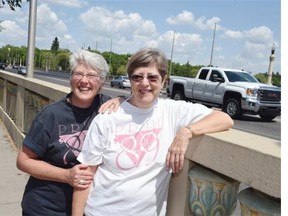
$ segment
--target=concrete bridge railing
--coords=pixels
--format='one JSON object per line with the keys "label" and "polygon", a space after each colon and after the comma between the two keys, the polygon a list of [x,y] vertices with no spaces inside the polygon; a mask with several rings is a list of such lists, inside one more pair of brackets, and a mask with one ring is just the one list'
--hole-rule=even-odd
{"label": "concrete bridge railing", "polygon": [[[205,135],[192,140],[185,156],[185,163],[182,172],[178,175],[171,178],[167,209],[167,215],[216,215],[221,216],[232,215],[235,209],[236,202],[240,202],[241,206],[241,215],[280,215],[281,189],[281,144],[279,141],[232,129],[224,132]],[[44,106],[63,97],[70,91],[70,88],[58,85],[32,78],[27,78],[23,76],[4,71],[0,71],[0,117],[17,147],[20,148],[25,134],[29,128],[32,120],[37,112]],[[248,186],[245,190],[239,191],[239,187],[240,183]]]}

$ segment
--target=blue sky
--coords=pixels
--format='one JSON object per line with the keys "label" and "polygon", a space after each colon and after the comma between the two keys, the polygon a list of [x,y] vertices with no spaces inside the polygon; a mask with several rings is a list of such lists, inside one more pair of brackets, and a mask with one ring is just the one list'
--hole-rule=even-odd
{"label": "blue sky", "polygon": [[[281,40],[281,0],[177,0],[171,1],[163,0],[66,0],[38,0],[36,36],[36,47],[43,49],[50,49],[53,40],[57,36],[60,42],[60,48],[69,48],[72,52],[82,47],[96,49],[100,51],[112,51],[116,53],[132,53],[144,46],[154,46],[163,50],[169,59],[171,59],[173,39],[174,37],[173,61],[181,64],[188,62],[193,65],[208,65],[210,62],[214,28],[216,23],[216,28],[212,64],[219,67],[245,69],[254,73],[267,72],[272,44],[276,43],[275,61],[273,71],[281,73]],[[13,12],[6,6],[0,9],[0,20],[5,21],[1,24],[5,28],[0,34],[0,47],[9,44],[18,46],[27,45],[28,18],[29,4],[24,1],[22,8]]]}

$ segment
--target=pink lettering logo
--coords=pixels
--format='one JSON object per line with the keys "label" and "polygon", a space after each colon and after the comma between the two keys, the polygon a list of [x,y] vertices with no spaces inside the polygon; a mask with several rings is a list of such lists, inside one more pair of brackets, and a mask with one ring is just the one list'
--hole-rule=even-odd
{"label": "pink lettering logo", "polygon": [[159,150],[159,139],[158,135],[161,129],[155,129],[151,130],[143,131],[133,134],[127,135],[116,135],[114,142],[119,143],[123,151],[118,154],[116,158],[116,164],[118,168],[126,170],[131,169],[135,167],[139,167],[141,165],[146,165],[154,161],[156,157]]}

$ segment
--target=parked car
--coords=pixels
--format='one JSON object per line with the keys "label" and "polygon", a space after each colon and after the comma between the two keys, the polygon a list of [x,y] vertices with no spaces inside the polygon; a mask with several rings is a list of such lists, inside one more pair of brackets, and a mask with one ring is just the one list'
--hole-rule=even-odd
{"label": "parked car", "polygon": [[27,66],[19,66],[18,69],[18,74],[25,75],[26,75],[27,72],[26,67]]}
{"label": "parked car", "polygon": [[18,69],[19,66],[17,65],[12,65],[12,69]]}
{"label": "parked car", "polygon": [[128,76],[119,76],[115,77],[113,80],[112,79],[110,84],[112,88],[113,87],[115,86],[121,88],[131,88],[131,84]]}
{"label": "parked car", "polygon": [[4,62],[0,62],[0,69],[5,70],[6,64]]}

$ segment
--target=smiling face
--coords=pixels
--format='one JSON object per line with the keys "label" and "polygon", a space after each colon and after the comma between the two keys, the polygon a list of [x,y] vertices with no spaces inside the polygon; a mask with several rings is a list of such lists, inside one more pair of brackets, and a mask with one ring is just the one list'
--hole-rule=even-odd
{"label": "smiling face", "polygon": [[136,68],[134,72],[131,75],[131,86],[132,96],[129,102],[133,105],[140,108],[148,108],[152,106],[154,101],[156,100],[159,95],[162,88],[163,88],[164,82],[156,66],[152,65],[154,66],[142,67]]}
{"label": "smiling face", "polygon": [[79,64],[74,68],[70,81],[71,89],[73,93],[72,95],[72,99],[73,105],[78,107],[85,108],[90,107],[94,100],[94,97],[98,94],[101,89],[103,82],[101,78],[99,77],[99,73],[93,69],[83,64]]}

